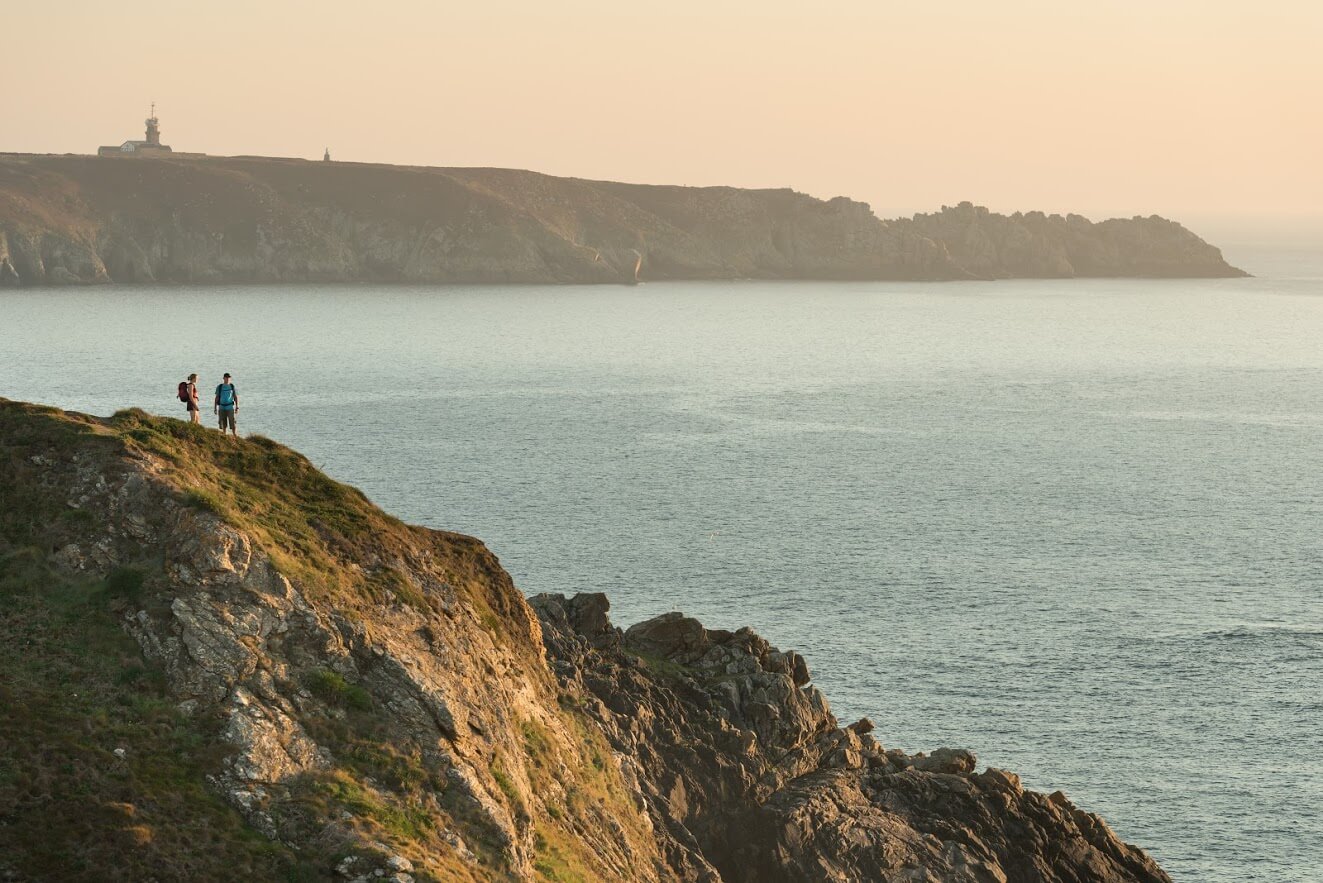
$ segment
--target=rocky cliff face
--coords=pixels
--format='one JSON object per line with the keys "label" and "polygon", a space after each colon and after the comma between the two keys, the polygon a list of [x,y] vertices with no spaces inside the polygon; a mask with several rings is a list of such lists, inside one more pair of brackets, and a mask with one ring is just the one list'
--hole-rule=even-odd
{"label": "rocky cliff face", "polygon": [[979,772],[972,752],[943,748],[912,756],[877,743],[870,719],[839,727],[799,654],[779,651],[749,629],[713,631],[678,613],[668,614],[621,631],[610,624],[604,595],[539,596],[532,599],[561,688],[588,698],[585,707],[619,753],[632,762],[652,816],[660,827],[691,840],[710,865],[691,877],[741,883],[763,881],[941,881],[1168,880],[1144,853],[1121,842],[1101,819],[1077,808],[1061,792],[1045,795],[1023,789],[1016,774],[992,768]]}
{"label": "rocky cliff face", "polygon": [[0,400],[0,742],[0,880],[203,879],[757,881],[1166,881],[1159,867],[1061,794],[1030,793],[1011,772],[977,769],[972,753],[946,749],[912,756],[878,745],[867,720],[840,728],[798,654],[778,651],[750,630],[714,631],[676,613],[617,630],[600,595],[522,597],[489,551],[472,538],[403,525],[286,449],[261,437],[238,442],[181,422],[127,412],[102,420]]}
{"label": "rocky cliff face", "polygon": [[877,219],[867,205],[842,198],[823,201],[791,191],[647,186],[567,179],[514,170],[420,168],[257,158],[24,156],[0,156],[0,285],[173,282],[182,283],[401,282],[426,283],[631,283],[638,280],[743,278],[940,280],[1013,276],[1132,275],[1242,275],[1223,261],[1219,252],[1176,224],[1158,219],[1115,220],[1092,226],[1082,219],[1028,215],[1006,218],[968,207],[891,223]]}

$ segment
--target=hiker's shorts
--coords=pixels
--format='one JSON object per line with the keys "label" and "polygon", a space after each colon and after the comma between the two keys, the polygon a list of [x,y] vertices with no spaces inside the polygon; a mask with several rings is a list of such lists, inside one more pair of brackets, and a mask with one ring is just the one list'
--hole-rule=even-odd
{"label": "hiker's shorts", "polygon": [[220,429],[223,433],[227,428],[237,433],[235,417],[235,411],[232,409],[221,409],[219,412],[219,421]]}

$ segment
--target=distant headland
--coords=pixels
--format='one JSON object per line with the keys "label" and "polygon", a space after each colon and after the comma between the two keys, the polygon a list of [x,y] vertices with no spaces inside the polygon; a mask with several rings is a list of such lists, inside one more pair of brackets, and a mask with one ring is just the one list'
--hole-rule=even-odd
{"label": "distant headland", "polygon": [[484,168],[432,168],[337,162],[262,157],[219,157],[175,152],[162,144],[154,108],[143,141],[128,141],[92,155],[0,154],[0,286],[111,283],[300,283],[315,282],[482,283],[621,283],[673,279],[931,280],[1098,277],[1234,277],[1248,275],[1225,262],[1220,251],[1177,223],[1155,216],[1092,222],[1078,215],[997,214],[967,202],[905,219],[879,220],[867,204],[840,197],[824,201],[792,190],[640,185],[555,177],[528,171]]}

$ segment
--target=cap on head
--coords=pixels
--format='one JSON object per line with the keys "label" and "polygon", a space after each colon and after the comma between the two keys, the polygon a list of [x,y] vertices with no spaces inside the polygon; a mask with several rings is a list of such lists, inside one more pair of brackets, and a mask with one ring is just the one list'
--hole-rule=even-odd
{"label": "cap on head", "polygon": [[223,374],[223,379],[228,380],[232,376],[228,373]]}

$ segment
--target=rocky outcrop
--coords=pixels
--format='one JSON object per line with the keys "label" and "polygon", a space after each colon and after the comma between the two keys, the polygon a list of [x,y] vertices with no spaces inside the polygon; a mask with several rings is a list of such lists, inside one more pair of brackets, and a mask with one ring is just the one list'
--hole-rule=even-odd
{"label": "rocky outcrop", "polygon": [[[751,630],[715,631],[676,612],[619,630],[602,595],[542,595],[525,602],[492,554],[472,538],[400,524],[287,449],[265,439],[233,440],[188,424],[129,411],[104,420],[0,401],[0,666],[21,674],[0,689],[8,709],[42,708],[39,721],[58,714],[93,744],[35,746],[33,776],[15,772],[29,740],[0,739],[0,855],[10,879],[160,879],[163,856],[196,875],[199,848],[237,865],[252,841],[213,835],[205,844],[175,843],[152,832],[189,828],[206,811],[204,791],[269,844],[260,860],[288,862],[290,878],[355,880],[896,881],[1166,881],[1156,864],[1064,797],[1026,791],[1012,772],[978,769],[973,753],[949,748],[912,756],[877,744],[869,720],[839,727],[802,656],[778,650]],[[128,664],[108,637],[63,648],[69,615],[107,622],[131,636],[141,661]],[[89,691],[114,707],[155,711],[154,726],[107,726],[105,705],[80,705]],[[44,662],[63,652],[86,668],[73,692]],[[112,774],[72,779],[76,752],[104,758]],[[102,851],[91,877],[75,857],[86,840]],[[79,802],[93,805],[92,821],[71,828],[64,820]],[[28,628],[45,610],[64,626]],[[41,831],[59,831],[61,849],[46,849]]]}
{"label": "rocky outcrop", "polygon": [[1120,841],[1102,820],[1077,808],[1060,792],[1047,796],[1023,789],[1015,774],[992,768],[979,772],[972,752],[944,748],[912,756],[878,744],[868,718],[841,728],[811,681],[807,664],[797,653],[778,651],[751,630],[712,631],[676,612],[619,631],[610,625],[604,595],[539,595],[529,601],[542,620],[544,638],[563,690],[590,697],[585,707],[634,771],[658,830],[677,831],[712,868],[696,866],[690,878],[728,881],[919,880],[964,881],[1169,880],[1149,857]]}
{"label": "rocky outcrop", "polygon": [[896,225],[911,232],[943,243],[952,260],[975,277],[988,278],[1145,277],[1223,277],[1248,275],[1224,262],[1221,252],[1180,225],[1157,216],[1114,219],[1094,223],[1077,214],[1062,215],[1033,212],[1001,215],[964,201],[955,207],[944,206],[939,213],[917,215]]}
{"label": "rocky outcrop", "polygon": [[825,202],[790,190],[648,186],[559,178],[517,170],[421,168],[260,158],[24,156],[0,156],[0,284],[396,282],[419,283],[632,283],[640,280],[765,278],[796,279],[947,280],[1011,276],[1240,275],[1216,250],[1178,225],[1158,219],[1113,220],[1099,224],[1032,213],[1004,218],[966,204],[938,215],[883,222],[864,204],[840,197]]}

